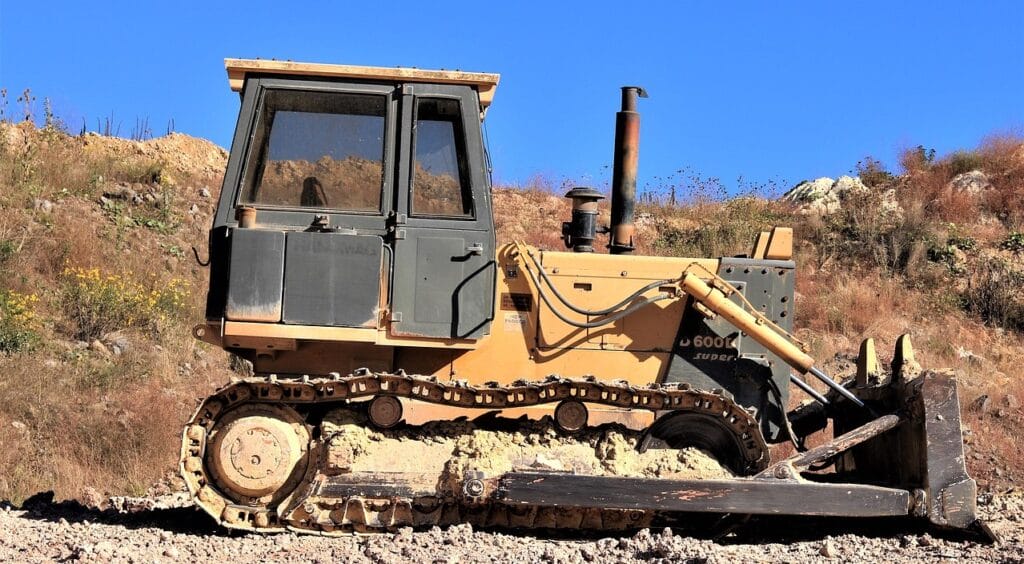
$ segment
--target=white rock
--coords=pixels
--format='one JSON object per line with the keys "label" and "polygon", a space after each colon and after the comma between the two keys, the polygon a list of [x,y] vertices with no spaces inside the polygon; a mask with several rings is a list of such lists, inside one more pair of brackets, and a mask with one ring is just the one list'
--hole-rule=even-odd
{"label": "white rock", "polygon": [[838,194],[841,199],[845,199],[848,195],[848,193],[865,192],[869,190],[863,183],[859,177],[852,177],[844,175],[837,179],[832,187],[832,191]]}
{"label": "white rock", "polygon": [[834,189],[837,181],[827,177],[823,177],[814,180],[802,182],[782,196],[782,200],[796,203],[800,205],[799,211],[803,214],[818,215],[826,215],[838,212],[841,206],[839,195]]}
{"label": "white rock", "polygon": [[109,350],[99,339],[94,340],[88,345],[89,349],[100,354],[104,356],[108,356],[111,354]]}
{"label": "white rock", "polygon": [[33,206],[35,210],[45,214],[50,214],[53,210],[55,204],[51,201],[46,199],[42,199],[36,198],[34,202]]}
{"label": "white rock", "polygon": [[120,355],[122,352],[126,352],[131,348],[131,344],[128,338],[123,333],[117,332],[112,332],[103,336],[102,341],[105,345],[109,346],[110,350],[116,355]]}
{"label": "white rock", "polygon": [[[844,175],[835,180],[827,177],[801,182],[782,196],[781,200],[798,204],[798,212],[804,215],[811,215],[822,216],[833,214],[841,210],[844,202],[853,194],[863,194],[872,190],[864,184],[859,177],[853,177]],[[903,212],[896,199],[895,189],[890,189],[882,194],[880,210],[884,213],[896,218],[901,217]]]}
{"label": "white rock", "polygon": [[102,198],[111,199],[133,200],[139,195],[132,187],[132,186],[125,182],[121,182],[113,187],[104,190]]}
{"label": "white rock", "polygon": [[542,453],[538,453],[530,467],[560,471],[565,469],[563,464],[560,460],[547,458]]}
{"label": "white rock", "polygon": [[948,184],[948,188],[957,193],[965,193],[969,195],[976,195],[993,187],[987,175],[983,172],[979,170],[974,170],[968,172],[962,173],[953,178]]}
{"label": "white rock", "polygon": [[805,181],[801,182],[783,195],[781,199],[798,203],[809,203],[820,199],[829,194],[835,181],[827,177],[822,177],[811,181]]}

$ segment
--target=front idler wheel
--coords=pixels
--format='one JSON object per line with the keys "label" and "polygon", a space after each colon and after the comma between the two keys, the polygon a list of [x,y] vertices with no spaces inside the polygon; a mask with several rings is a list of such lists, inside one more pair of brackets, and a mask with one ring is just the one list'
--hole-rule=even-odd
{"label": "front idler wheel", "polygon": [[308,461],[310,439],[308,431],[299,414],[287,407],[256,404],[247,404],[239,407],[225,415],[212,429],[206,452],[206,464],[215,485],[225,496],[240,504],[267,506],[275,504],[293,491],[304,475]]}

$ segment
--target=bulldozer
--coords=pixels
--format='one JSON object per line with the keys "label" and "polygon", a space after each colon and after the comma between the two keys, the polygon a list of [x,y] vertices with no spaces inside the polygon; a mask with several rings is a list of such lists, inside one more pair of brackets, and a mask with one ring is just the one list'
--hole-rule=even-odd
{"label": "bulldozer", "polygon": [[956,380],[950,372],[924,370],[915,360],[909,336],[899,337],[890,367],[881,367],[870,339],[861,344],[855,375],[838,380],[827,374],[793,334],[795,269],[792,230],[781,226],[759,234],[746,255],[707,259],[637,255],[634,225],[642,87],[624,86],[616,119],[609,224],[602,225],[601,192],[584,186],[570,189],[571,215],[562,226],[563,250],[540,249],[521,242],[496,243],[489,162],[482,125],[500,80],[498,74],[255,60],[226,59],[227,75],[242,102],[209,240],[210,274],[204,322],[193,328],[194,337],[251,362],[252,374],[234,379],[202,402],[183,430],[179,469],[197,506],[227,528],[270,533],[289,530],[329,535],[464,523],[499,528],[626,530],[666,523],[683,526],[731,516],[776,515],[914,519],[942,529],[985,530],[976,513],[977,486],[965,468]]}

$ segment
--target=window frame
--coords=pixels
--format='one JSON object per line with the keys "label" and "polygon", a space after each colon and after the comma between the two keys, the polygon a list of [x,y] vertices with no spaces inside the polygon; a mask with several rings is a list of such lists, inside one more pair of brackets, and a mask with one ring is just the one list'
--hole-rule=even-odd
{"label": "window frame", "polygon": [[[257,89],[253,119],[249,132],[242,165],[239,170],[234,199],[234,207],[246,206],[256,208],[260,213],[262,223],[291,225],[290,216],[301,215],[303,219],[312,215],[326,215],[345,219],[343,223],[359,222],[359,218],[381,221],[389,214],[394,205],[394,172],[398,123],[399,119],[394,85],[371,83],[343,83],[326,81],[294,80],[285,78],[255,79]],[[268,133],[265,113],[268,94],[274,91],[302,91],[314,93],[333,94],[375,95],[382,96],[385,105],[383,151],[380,204],[376,210],[348,210],[334,207],[290,206],[243,201],[243,196],[247,189],[249,176],[257,173],[263,144]],[[352,227],[367,227],[362,225],[352,225]]]}
{"label": "window frame", "polygon": [[[464,97],[442,94],[426,93],[413,96],[411,121],[409,125],[410,135],[410,154],[409,175],[407,180],[409,217],[417,219],[463,221],[477,221],[477,208],[473,192],[473,182],[469,157]],[[468,207],[468,212],[457,215],[422,213],[417,213],[415,207],[415,174],[417,161],[417,145],[419,130],[417,126],[419,107],[421,100],[452,100],[458,105],[459,116],[451,122],[453,126],[453,134],[458,172],[458,179],[462,207]]]}

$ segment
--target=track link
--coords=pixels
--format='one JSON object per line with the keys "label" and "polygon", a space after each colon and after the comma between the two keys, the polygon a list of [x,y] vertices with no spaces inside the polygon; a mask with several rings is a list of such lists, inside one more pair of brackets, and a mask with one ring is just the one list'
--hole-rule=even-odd
{"label": "track link", "polygon": [[632,386],[625,382],[603,382],[591,377],[572,379],[551,376],[542,381],[519,381],[507,386],[491,383],[481,386],[402,373],[373,373],[363,370],[344,377],[336,374],[321,378],[281,379],[274,376],[241,379],[227,385],[202,402],[184,430],[179,467],[196,504],[226,527],[264,532],[291,530],[323,534],[384,530],[405,526],[429,526],[467,522],[480,527],[626,529],[647,525],[653,512],[555,507],[512,507],[490,502],[483,493],[493,488],[493,477],[480,476],[480,491],[470,487],[462,492],[437,494],[414,488],[402,489],[399,474],[389,475],[386,468],[373,476],[383,489],[372,496],[358,495],[354,489],[338,495],[326,463],[326,446],[330,439],[306,425],[301,431],[311,437],[308,445],[302,445],[301,459],[277,492],[263,496],[226,491],[208,460],[208,440],[220,421],[237,417],[240,410],[266,411],[269,407],[287,412],[286,420],[305,417],[313,411],[347,406],[351,401],[390,396],[467,409],[467,416],[497,410],[571,401],[656,412],[684,412],[705,414],[722,422],[741,441],[747,474],[761,471],[769,464],[767,447],[753,415],[719,391],[696,390],[684,385]]}

